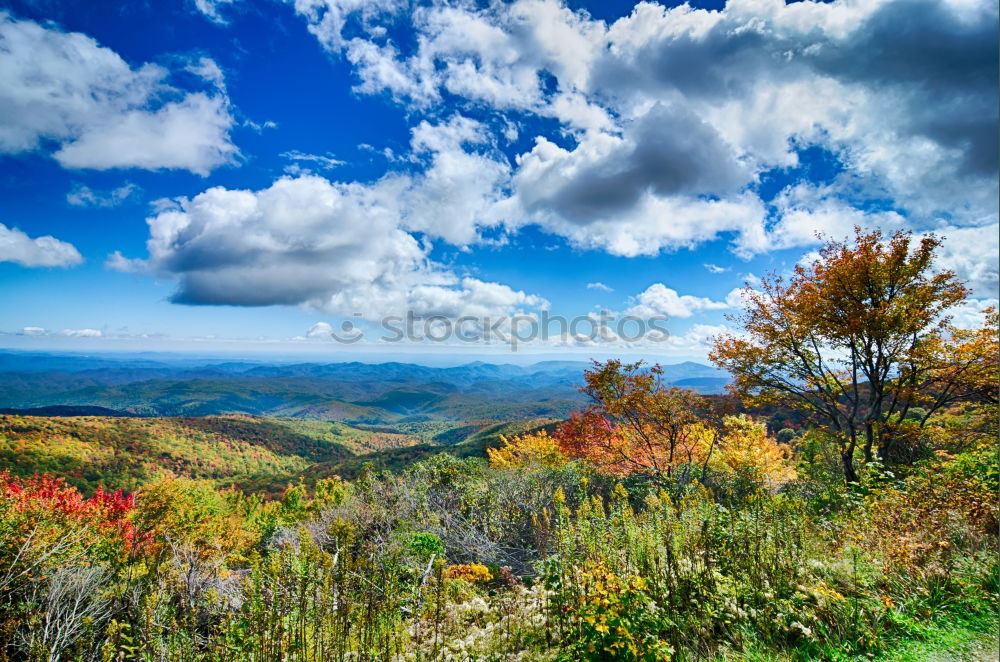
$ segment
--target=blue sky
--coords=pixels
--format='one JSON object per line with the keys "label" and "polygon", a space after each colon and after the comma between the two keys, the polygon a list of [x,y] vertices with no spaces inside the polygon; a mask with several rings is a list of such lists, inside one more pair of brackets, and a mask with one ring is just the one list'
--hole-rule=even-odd
{"label": "blue sky", "polygon": [[[997,296],[996,3],[976,0],[873,0],[857,3],[785,3],[768,0],[672,5],[544,0],[492,3],[327,0],[180,0],[149,3],[35,1],[7,3],[0,31],[0,346],[21,348],[262,350],[383,353],[449,351],[448,347],[377,342],[380,319],[406,313],[498,319],[516,314],[578,316],[605,309],[619,316],[667,317],[670,339],[558,338],[526,348],[537,353],[632,353],[697,360],[738,304],[737,288],[765,273],[786,271],[816,248],[815,231],[842,239],[855,226],[945,235],[940,264],[971,282],[975,299],[957,318],[968,323]],[[367,334],[362,342],[346,347],[328,337],[346,318]],[[458,345],[464,353],[509,351],[501,346]]]}

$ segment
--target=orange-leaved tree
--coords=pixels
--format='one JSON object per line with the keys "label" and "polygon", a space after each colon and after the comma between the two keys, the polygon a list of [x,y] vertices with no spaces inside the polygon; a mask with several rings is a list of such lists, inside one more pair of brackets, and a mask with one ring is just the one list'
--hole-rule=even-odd
{"label": "orange-leaved tree", "polygon": [[557,429],[555,439],[566,455],[585,459],[601,471],[617,475],[644,473],[659,478],[688,475],[692,470],[707,465],[716,441],[719,420],[711,403],[693,391],[666,385],[661,366],[645,367],[642,362],[624,364],[616,359],[602,364],[595,361],[594,368],[583,373],[587,384],[580,389],[593,401],[588,408],[574,415]]}
{"label": "orange-leaved tree", "polygon": [[744,289],[745,311],[730,319],[742,325],[742,333],[717,336],[709,358],[734,376],[733,390],[750,405],[784,404],[813,413],[836,438],[846,481],[856,483],[855,450],[860,449],[867,462],[878,456],[889,462],[909,459],[898,424],[912,407],[921,407],[928,416],[962,396],[966,379],[983,360],[982,354],[957,351],[964,341],[949,325],[948,311],[965,300],[970,292],[952,271],[934,269],[934,255],[942,240],[932,235],[916,240],[910,233],[900,231],[886,237],[879,231],[866,232],[857,227],[852,241],[828,241],[811,264],[797,266],[788,280],[773,274],[762,280],[758,289]]}

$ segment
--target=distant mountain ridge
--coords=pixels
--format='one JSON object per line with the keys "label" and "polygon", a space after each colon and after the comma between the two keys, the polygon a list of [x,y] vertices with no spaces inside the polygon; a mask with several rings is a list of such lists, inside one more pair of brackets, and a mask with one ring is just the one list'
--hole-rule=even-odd
{"label": "distant mountain ridge", "polygon": [[[368,424],[416,420],[461,420],[474,419],[515,420],[540,417],[564,417],[585,402],[578,390],[590,361],[545,361],[525,366],[477,361],[453,367],[435,367],[401,362],[367,363],[362,362],[273,364],[244,361],[181,360],[172,362],[112,357],[10,353],[0,352],[0,408],[18,410],[38,408],[103,408],[102,415],[201,416],[236,413],[346,421]],[[708,394],[721,392],[729,379],[724,372],[692,361],[663,366],[666,380]],[[56,409],[50,415],[68,415]]]}

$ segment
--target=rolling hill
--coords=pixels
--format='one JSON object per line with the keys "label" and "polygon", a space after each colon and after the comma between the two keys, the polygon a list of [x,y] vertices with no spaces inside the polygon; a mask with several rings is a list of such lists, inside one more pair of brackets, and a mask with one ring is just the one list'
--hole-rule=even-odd
{"label": "rolling hill", "polygon": [[101,485],[131,490],[167,477],[183,477],[208,480],[220,486],[232,486],[250,491],[280,492],[288,483],[337,475],[354,478],[366,465],[378,470],[397,471],[414,462],[444,452],[460,457],[486,457],[486,448],[500,446],[502,438],[557,423],[559,418],[534,418],[521,421],[417,422],[386,426],[358,427],[332,421],[243,416],[172,417],[44,416],[0,415],[0,466],[19,476],[47,473],[62,477],[88,495]]}
{"label": "rolling hill", "polygon": [[0,415],[0,466],[21,477],[45,472],[62,477],[88,494],[101,485],[112,485],[129,491],[163,477],[178,476],[210,480],[222,485],[240,485],[253,480],[281,481],[313,465],[423,443],[421,436],[381,431],[364,430],[336,422],[229,416],[217,416],[200,418],[52,417]]}

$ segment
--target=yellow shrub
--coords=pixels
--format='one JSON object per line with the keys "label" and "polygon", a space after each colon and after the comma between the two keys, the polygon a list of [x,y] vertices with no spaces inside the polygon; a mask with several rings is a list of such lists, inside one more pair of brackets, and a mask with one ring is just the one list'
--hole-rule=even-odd
{"label": "yellow shrub", "polygon": [[469,564],[448,565],[444,570],[444,579],[460,579],[470,583],[491,581],[493,577],[487,567],[478,563],[473,563]]}
{"label": "yellow shrub", "polygon": [[790,461],[790,451],[787,446],[778,442],[767,434],[766,425],[745,415],[726,416],[724,423],[724,431],[718,447],[712,457],[712,468],[737,472],[751,472],[759,479],[771,484],[781,484],[795,478],[796,472]]}
{"label": "yellow shrub", "polygon": [[498,449],[486,448],[491,466],[495,468],[514,468],[529,465],[538,465],[548,467],[555,467],[564,465],[567,461],[566,457],[561,451],[555,440],[544,430],[516,436],[511,439],[501,436],[504,445]]}

